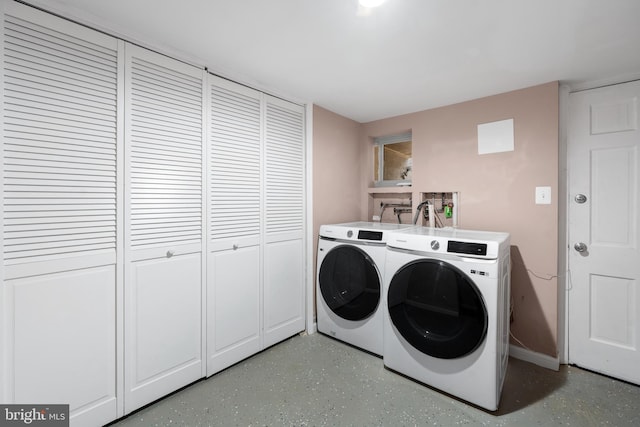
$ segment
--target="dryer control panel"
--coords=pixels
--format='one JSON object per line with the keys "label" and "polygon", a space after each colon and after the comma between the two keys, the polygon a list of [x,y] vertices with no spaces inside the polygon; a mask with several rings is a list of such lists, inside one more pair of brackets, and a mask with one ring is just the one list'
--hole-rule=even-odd
{"label": "dryer control panel", "polygon": [[382,241],[383,239],[383,232],[377,231],[363,230],[359,230],[357,239],[360,240],[378,241]]}
{"label": "dryer control panel", "polygon": [[449,240],[447,244],[447,252],[452,253],[463,254],[468,255],[483,256],[487,255],[487,243],[464,242]]}
{"label": "dryer control panel", "polygon": [[494,260],[498,258],[503,251],[508,251],[510,238],[507,233],[490,232],[455,229],[440,229],[421,227],[413,229],[404,230],[390,235],[387,241],[388,247],[425,253],[449,254],[453,256],[470,257],[479,259]]}

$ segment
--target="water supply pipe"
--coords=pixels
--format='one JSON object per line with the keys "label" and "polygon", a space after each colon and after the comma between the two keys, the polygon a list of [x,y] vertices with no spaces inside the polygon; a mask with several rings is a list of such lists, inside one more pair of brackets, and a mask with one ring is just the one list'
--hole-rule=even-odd
{"label": "water supply pipe", "polygon": [[[409,208],[409,212],[411,208],[411,205],[402,204],[398,203],[387,203],[381,202],[380,204],[381,208],[379,216],[380,218],[380,222],[382,222],[383,212],[384,214],[385,209],[389,207],[398,208]],[[401,223],[399,213],[396,212],[396,213],[398,217],[398,223]]]}
{"label": "water supply pipe", "polygon": [[420,211],[424,209],[425,206],[430,204],[430,201],[426,200],[417,205],[416,212],[413,219],[413,224],[416,225],[420,215]]}

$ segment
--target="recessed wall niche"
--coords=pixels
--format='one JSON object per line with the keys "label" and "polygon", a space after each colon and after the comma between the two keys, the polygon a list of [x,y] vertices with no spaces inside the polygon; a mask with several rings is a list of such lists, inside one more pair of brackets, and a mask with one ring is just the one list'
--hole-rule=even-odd
{"label": "recessed wall niche", "polygon": [[375,187],[380,187],[402,185],[410,185],[412,177],[412,134],[410,131],[405,133],[382,137],[378,137],[374,138],[373,152],[373,179]]}
{"label": "recessed wall niche", "polygon": [[369,220],[375,222],[394,223],[411,224],[413,219],[413,209],[411,193],[374,193],[369,195]]}
{"label": "recessed wall niche", "polygon": [[415,193],[398,191],[389,191],[385,189],[369,192],[368,205],[368,220],[376,222],[410,224],[416,223],[417,225],[440,228],[445,227],[456,227],[458,224],[459,192],[420,192],[418,200],[412,197]]}
{"label": "recessed wall niche", "polygon": [[422,192],[420,200],[415,208],[417,211],[420,206],[417,221],[417,225],[440,228],[445,227],[456,227],[458,223],[458,192]]}

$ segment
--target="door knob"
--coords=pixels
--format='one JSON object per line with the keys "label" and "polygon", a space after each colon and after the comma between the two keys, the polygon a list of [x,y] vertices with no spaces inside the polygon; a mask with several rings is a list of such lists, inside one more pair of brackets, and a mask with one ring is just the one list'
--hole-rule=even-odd
{"label": "door knob", "polygon": [[577,194],[574,199],[576,203],[581,204],[585,203],[587,201],[587,197],[583,194]]}
{"label": "door knob", "polygon": [[581,243],[577,243],[574,245],[574,249],[578,252],[583,253],[587,251],[587,246],[585,243],[579,242]]}

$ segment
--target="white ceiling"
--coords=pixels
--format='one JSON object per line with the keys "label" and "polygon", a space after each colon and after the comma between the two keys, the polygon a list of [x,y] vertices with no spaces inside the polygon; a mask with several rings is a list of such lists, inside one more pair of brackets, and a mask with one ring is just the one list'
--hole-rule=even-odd
{"label": "white ceiling", "polygon": [[388,0],[379,8],[371,10],[361,9],[354,0],[28,0],[35,4],[156,49],[207,67],[213,72],[272,93],[302,102],[311,102],[359,122],[364,122],[427,109],[558,80],[573,84],[611,83],[640,77],[640,0]]}

